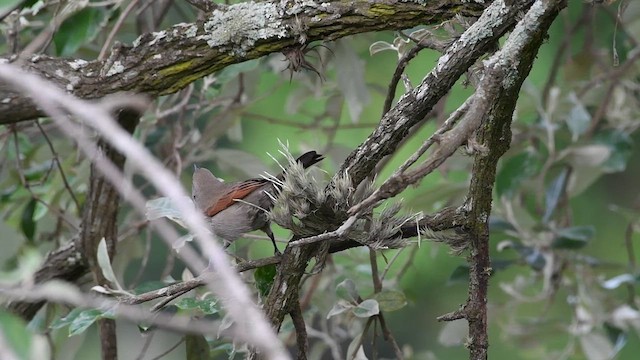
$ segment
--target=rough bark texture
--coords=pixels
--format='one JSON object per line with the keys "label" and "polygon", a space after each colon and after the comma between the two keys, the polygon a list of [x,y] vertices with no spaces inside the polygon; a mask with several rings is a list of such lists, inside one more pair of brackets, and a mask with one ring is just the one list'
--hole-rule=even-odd
{"label": "rough bark texture", "polygon": [[[104,238],[110,259],[114,258],[116,252],[117,238],[117,221],[120,197],[114,185],[101,175],[95,164],[91,164],[90,187],[83,214],[81,234],[76,245],[80,249],[96,284],[110,288],[115,288],[105,277],[97,261],[98,244]],[[98,323],[103,360],[117,360],[117,347],[116,324],[114,319],[101,319]],[[117,115],[118,123],[131,134],[139,122],[140,114],[134,111],[126,110],[120,110]],[[97,147],[104,152],[106,157],[114,163],[120,170],[124,165],[126,157],[101,140]]]}
{"label": "rough bark texture", "polygon": [[477,155],[474,162],[468,200],[465,208],[469,210],[466,226],[469,232],[470,244],[470,253],[468,261],[470,266],[469,297],[464,310],[464,316],[469,323],[469,343],[470,359],[474,360],[487,359],[488,344],[487,317],[487,299],[488,283],[491,272],[491,264],[489,254],[489,234],[488,221],[492,205],[492,193],[498,160],[509,148],[511,137],[511,122],[521,86],[530,71],[538,51],[551,24],[561,9],[566,6],[566,0],[544,0],[533,6],[539,8],[536,14],[533,10],[526,16],[535,22],[525,24],[528,31],[524,31],[526,38],[518,39],[523,44],[516,44],[517,54],[506,54],[504,62],[498,61],[488,67],[484,76],[489,82],[486,94],[491,96],[487,100],[490,105],[486,112],[484,123],[479,132],[478,139],[488,150],[487,154]]}
{"label": "rough bark texture", "polygon": [[[245,2],[214,10],[205,20],[187,24],[178,24],[166,30],[142,35],[130,46],[116,44],[105,61],[90,61],[55,58],[43,55],[35,55],[21,62],[24,69],[48,79],[80,98],[95,99],[114,92],[127,91],[156,95],[176,92],[194,81],[230,65],[281,51],[288,47],[318,40],[334,40],[345,36],[372,31],[405,29],[422,24],[438,24],[457,15],[477,17],[485,6],[476,2],[443,0],[423,2],[384,0],[372,1],[296,2],[273,1]],[[0,125],[32,119],[43,114],[29,99],[0,83]]]}

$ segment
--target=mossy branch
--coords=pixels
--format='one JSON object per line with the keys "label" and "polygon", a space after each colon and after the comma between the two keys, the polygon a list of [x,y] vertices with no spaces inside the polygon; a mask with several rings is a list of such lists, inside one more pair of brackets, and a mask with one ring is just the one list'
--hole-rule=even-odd
{"label": "mossy branch", "polygon": [[[51,80],[60,87],[83,99],[94,99],[120,91],[143,93],[154,96],[176,92],[194,81],[231,65],[282,51],[288,47],[320,40],[326,41],[364,32],[404,29],[419,25],[438,24],[457,15],[478,17],[484,6],[471,1],[409,1],[387,0],[368,1],[286,2],[273,0],[262,2],[244,2],[215,9],[202,21],[178,24],[162,31],[143,34],[130,45],[115,44],[106,60],[64,59],[37,54],[25,59],[0,59],[0,61],[20,61],[23,69]],[[33,119],[44,114],[28,98],[11,89],[5,84],[0,84],[0,125]]]}

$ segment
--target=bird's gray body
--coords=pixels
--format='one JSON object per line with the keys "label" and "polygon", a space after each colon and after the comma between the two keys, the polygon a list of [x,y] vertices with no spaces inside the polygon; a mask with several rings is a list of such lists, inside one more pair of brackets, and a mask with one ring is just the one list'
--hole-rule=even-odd
{"label": "bird's gray body", "polygon": [[[246,233],[260,229],[269,234],[270,230],[267,211],[272,207],[271,199],[263,191],[269,191],[273,193],[273,185],[268,181],[263,186],[215,215],[207,219],[214,234],[228,245]],[[199,168],[194,172],[192,192],[193,199],[197,207],[204,212],[213,204],[237,185],[237,183],[225,183],[214,176],[208,169]]]}
{"label": "bird's gray body", "polygon": [[[271,230],[267,212],[272,208],[273,204],[270,196],[265,193],[268,192],[275,196],[276,190],[273,183],[264,179],[254,179],[233,183],[226,183],[215,177],[209,170],[202,168],[196,168],[193,176],[192,193],[193,200],[196,205],[205,215],[209,221],[212,232],[219,238],[223,240],[226,246],[246,233],[257,230],[263,230],[272,241],[276,253],[279,253]],[[297,162],[306,168],[322,160],[323,156],[313,151],[309,151],[298,158]],[[281,173],[277,178],[284,179],[285,174]]]}

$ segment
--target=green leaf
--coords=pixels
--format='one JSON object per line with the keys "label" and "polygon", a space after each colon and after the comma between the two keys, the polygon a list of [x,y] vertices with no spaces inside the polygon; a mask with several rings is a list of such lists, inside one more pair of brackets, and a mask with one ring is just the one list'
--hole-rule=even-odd
{"label": "green leaf", "polygon": [[0,310],[0,334],[2,334],[5,346],[8,346],[17,357],[19,359],[27,359],[31,358],[32,333],[28,330],[24,321],[18,317],[14,315]]}
{"label": "green leaf", "polygon": [[352,309],[353,314],[358,317],[363,318],[367,318],[379,314],[380,310],[378,302],[374,299],[367,299],[362,302]]}
{"label": "green leaf", "polygon": [[545,204],[546,206],[544,215],[542,220],[543,224],[547,224],[554,212],[564,191],[568,178],[570,171],[570,167],[564,167],[561,171],[559,175],[550,183],[546,190],[545,195]]}
{"label": "green leaf", "polygon": [[588,241],[592,239],[595,234],[595,230],[593,226],[579,226],[575,227],[565,228],[556,232],[556,237],[552,243],[552,248],[565,249],[579,249],[587,245]]}
{"label": "green leaf", "polygon": [[107,14],[106,10],[96,7],[88,7],[79,11],[65,20],[56,33],[53,38],[57,55],[62,56],[69,56],[78,50],[82,45],[91,41],[98,33],[101,27],[100,25]]}
{"label": "green leaf", "polygon": [[24,209],[22,213],[21,220],[21,229],[24,234],[29,242],[33,243],[36,227],[36,223],[34,220],[34,214],[36,207],[37,201],[32,198]]}
{"label": "green leaf", "polygon": [[105,313],[100,310],[96,309],[90,309],[80,312],[71,323],[69,326],[69,337],[83,333],[85,331],[95,322],[106,317]]}
{"label": "green leaf", "polygon": [[467,265],[458,265],[460,266],[456,267],[449,277],[447,281],[447,285],[451,285],[457,283],[463,282],[467,282],[469,279],[469,266]]}
{"label": "green leaf", "polygon": [[625,273],[626,274],[621,274],[603,282],[602,287],[606,289],[614,289],[619,287],[624,284],[634,284],[638,282],[637,278],[631,274]]}
{"label": "green leaf", "polygon": [[185,337],[185,342],[186,360],[192,360],[209,359],[209,345],[206,339],[203,335],[187,334]]}
{"label": "green leaf", "polygon": [[268,295],[274,280],[276,273],[276,264],[264,266],[255,270],[254,274],[254,278],[256,282],[256,286],[261,296],[265,297]]}
{"label": "green leaf", "polygon": [[211,315],[219,313],[219,308],[217,305],[217,299],[210,297],[199,300],[198,309],[207,315]]}
{"label": "green leaf", "polygon": [[526,246],[519,243],[514,243],[513,248],[517,251],[520,256],[529,266],[535,270],[539,271],[543,270],[546,264],[546,260],[544,256],[539,249],[530,246]]}
{"label": "green leaf", "polygon": [[355,360],[368,360],[364,352],[363,348],[362,333],[357,334],[348,346],[347,350],[346,359]]}
{"label": "green leaf", "polygon": [[347,103],[350,116],[352,122],[357,123],[364,107],[370,100],[370,92],[367,88],[364,76],[364,70],[365,66],[364,62],[356,53],[349,40],[342,39],[336,42],[336,46],[334,50],[336,64],[341,64],[336,67],[337,73],[338,88],[343,95]]}
{"label": "green leaf", "polygon": [[633,152],[633,141],[628,133],[614,129],[612,130],[606,130],[598,132],[594,137],[595,142],[609,147],[610,151],[610,155],[603,165],[604,170],[608,172],[620,172],[625,170],[629,159]]}
{"label": "green leaf", "polygon": [[489,218],[489,227],[490,231],[495,232],[513,231],[515,228],[511,223],[502,218],[500,218],[492,214]]}
{"label": "green leaf", "polygon": [[532,152],[524,152],[505,161],[501,167],[496,178],[496,191],[499,197],[505,196],[511,198],[516,192],[522,182],[538,173],[541,166],[541,162],[538,156]]}
{"label": "green leaf", "polygon": [[587,131],[590,125],[591,121],[591,116],[585,107],[578,99],[574,93],[570,93],[569,99],[574,105],[570,111],[567,118],[565,120],[572,135],[572,140],[573,142],[577,141],[579,137]]}
{"label": "green leaf", "polygon": [[327,319],[340,314],[355,307],[355,306],[350,303],[342,299],[337,301],[327,315]]}
{"label": "green leaf", "polygon": [[105,318],[114,318],[110,312],[106,312],[96,309],[85,309],[75,308],[64,317],[53,322],[50,327],[53,329],[63,328],[61,327],[69,326],[69,337],[82,333],[96,321]]}
{"label": "green leaf", "polygon": [[198,308],[198,300],[194,298],[183,298],[181,299],[175,303],[175,306],[183,310],[192,310]]}
{"label": "green leaf", "polygon": [[340,283],[336,287],[336,293],[339,298],[345,300],[349,302],[355,302],[359,296],[355,284],[352,280],[347,278]]}
{"label": "green leaf", "polygon": [[628,336],[624,330],[612,325],[605,321],[604,325],[604,329],[606,333],[607,337],[612,344],[614,344],[614,351],[617,352],[621,350],[626,344],[628,340]]}
{"label": "green leaf", "polygon": [[193,310],[197,309],[203,313],[209,315],[215,314],[219,312],[219,308],[217,306],[217,299],[209,297],[204,299],[188,298],[183,298],[176,302],[175,306],[183,310]]}
{"label": "green leaf", "polygon": [[112,268],[110,259],[109,257],[105,238],[103,237],[100,241],[98,246],[97,253],[97,258],[98,264],[102,272],[104,277],[118,290],[123,290],[119,283]]}
{"label": "green leaf", "polygon": [[32,279],[37,270],[39,269],[43,261],[43,257],[38,250],[28,247],[22,253],[18,258],[18,264],[16,268],[6,272],[0,271],[0,285],[7,285],[16,284],[29,279]]}
{"label": "green leaf", "polygon": [[[178,211],[174,205],[172,200],[167,197],[161,197],[156,199],[150,200],[145,204],[146,212],[146,216],[147,220],[154,220],[160,218],[165,217],[174,222],[187,229],[187,227],[182,220],[182,214]],[[188,201],[192,201],[190,197]],[[188,197],[185,197],[185,202]]]}
{"label": "green leaf", "polygon": [[373,297],[378,303],[381,311],[388,312],[395,311],[400,309],[407,305],[407,301],[404,292],[393,290],[384,290],[375,294]]}
{"label": "green leaf", "polygon": [[[0,3],[0,14],[4,14],[11,9],[13,9],[23,1],[21,0],[2,0]],[[23,8],[26,5],[22,5]]]}

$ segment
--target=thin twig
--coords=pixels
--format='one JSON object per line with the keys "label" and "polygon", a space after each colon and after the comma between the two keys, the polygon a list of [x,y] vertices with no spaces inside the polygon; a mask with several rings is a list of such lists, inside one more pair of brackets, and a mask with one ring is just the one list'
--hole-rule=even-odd
{"label": "thin twig", "polygon": [[72,230],[78,231],[79,229],[77,225],[70,219],[67,216],[63,211],[54,206],[49,204],[41,198],[41,197],[34,193],[32,188],[25,176],[23,172],[22,166],[20,158],[21,151],[20,150],[19,141],[17,131],[13,127],[14,143],[16,155],[16,166],[19,178],[22,185],[29,193],[32,197],[33,200],[43,205],[52,213],[69,225]]}
{"label": "thin twig", "polygon": [[405,248],[399,248],[393,256],[388,262],[380,277],[380,280],[383,281],[386,277],[387,273],[388,273],[392,266],[399,257]]}
{"label": "thin twig", "polygon": [[131,12],[138,4],[139,0],[132,0],[124,10],[121,14],[114,26],[108,35],[98,56],[96,60],[104,60],[108,50],[115,37],[116,33],[120,30],[125,21],[127,17]]}
{"label": "thin twig", "polygon": [[299,246],[311,244],[330,240],[334,239],[338,239],[344,236],[349,230],[353,225],[358,218],[355,216],[350,216],[337,230],[330,232],[324,233],[319,235],[313,236],[290,242],[288,246]]}
{"label": "thin twig", "polygon": [[[206,285],[207,281],[207,277],[211,275],[211,273],[205,273],[192,279],[177,283],[155,290],[150,291],[139,295],[122,297],[121,301],[128,304],[138,304],[154,300],[160,298],[173,296],[175,294],[181,294],[202,286]],[[235,270],[239,273],[268,265],[276,264],[280,262],[280,257],[273,256],[271,257],[255,260],[246,261],[236,265]]]}
{"label": "thin twig", "polygon": [[372,278],[374,290],[374,293],[378,293],[382,291],[382,283],[378,274],[378,269],[376,251],[370,248],[369,249],[369,257],[372,274]]}
{"label": "thin twig", "polygon": [[360,122],[362,123],[335,124],[328,126],[321,126],[314,123],[307,124],[296,121],[289,121],[276,118],[265,115],[248,112],[243,112],[242,116],[250,117],[256,120],[264,121],[268,123],[293,127],[305,130],[317,130],[324,131],[360,129],[369,129],[374,128],[379,124],[375,123]]}
{"label": "thin twig", "polygon": [[208,0],[186,0],[188,3],[197,8],[205,12],[205,13],[209,13],[219,8],[222,5],[212,2],[214,1]]}
{"label": "thin twig", "polygon": [[[473,95],[466,100],[457,110],[453,112],[437,131],[425,141],[419,149],[388,179],[372,194],[368,198],[353,206],[349,211],[352,216],[369,211],[369,209],[381,201],[396,195],[410,185],[414,184],[433,171],[439,166],[459,148],[479,126],[481,121],[480,114],[481,107],[486,106],[486,101],[477,101],[478,95]],[[407,173],[407,169],[425,153],[435,142],[439,142],[441,146],[417,169]],[[462,118],[457,127],[452,127]]]}
{"label": "thin twig", "polygon": [[[381,310],[375,317],[379,320],[383,334],[385,340],[389,342],[392,346],[397,359],[404,359],[403,353],[391,332],[387,326],[385,320],[384,315]],[[374,286],[374,293],[378,293],[381,292],[383,287],[382,282],[379,276],[376,253],[373,249],[369,249],[369,255],[371,267],[373,284]],[[375,331],[375,323],[374,325],[374,333]],[[375,339],[375,333],[374,336]]]}
{"label": "thin twig", "polygon": [[349,360],[354,360],[356,357],[360,348],[363,347],[364,340],[373,321],[374,317],[369,317],[362,332],[361,336],[358,343],[356,347],[354,347],[354,351]]}
{"label": "thin twig", "polygon": [[461,319],[465,319],[466,317],[465,307],[461,306],[458,310],[436,317],[438,321],[453,321]]}
{"label": "thin twig", "polygon": [[64,171],[60,162],[59,157],[49,137],[40,124],[38,119],[35,123],[47,143],[54,160],[59,171],[64,184],[65,188],[71,197],[75,204],[78,212],[81,208],[81,207],[75,195],[70,186]]}
{"label": "thin twig", "polygon": [[152,312],[156,312],[159,311],[172,301],[185,294],[192,290],[193,289],[185,289],[181,291],[171,295],[167,297],[153,306],[151,309]]}
{"label": "thin twig", "polygon": [[179,346],[185,341],[185,337],[183,336],[178,342],[168,349],[162,353],[151,359],[152,360],[158,360],[164,357],[168,354],[174,350]]}
{"label": "thin twig", "polygon": [[389,329],[386,323],[384,315],[381,313],[377,315],[380,322],[381,328],[384,337],[386,341],[390,342],[394,351],[396,358],[401,360],[404,359],[404,355],[400,347],[392,333]]}
{"label": "thin twig", "polygon": [[423,49],[428,48],[440,51],[442,50],[442,48],[431,42],[426,39],[419,41],[412,40],[417,44],[401,57],[397,65],[388,87],[387,93],[383,107],[382,113],[382,117],[391,109],[393,100],[395,96],[397,85],[401,78],[408,63]]}
{"label": "thin twig", "polygon": [[142,360],[145,356],[152,341],[156,333],[155,331],[152,331],[146,335],[145,341],[137,357],[136,356],[136,360]]}
{"label": "thin twig", "polygon": [[562,42],[558,48],[554,57],[552,64],[551,64],[548,76],[542,91],[541,100],[543,108],[547,106],[550,92],[554,84],[558,73],[562,68],[562,61],[567,50],[569,50],[572,44],[572,40],[580,28],[584,26],[589,17],[590,13],[593,11],[593,7],[588,6],[584,6],[581,16],[569,30],[565,29],[565,34]]}

